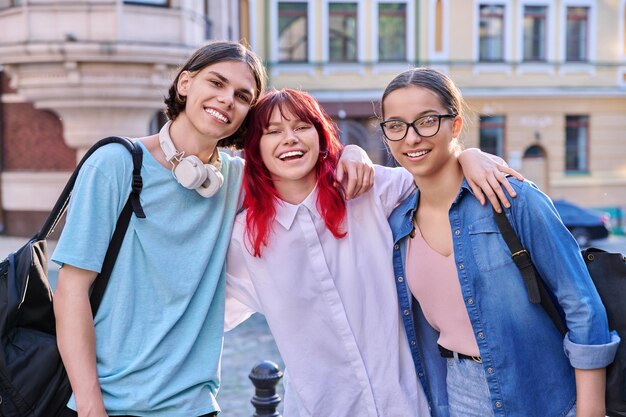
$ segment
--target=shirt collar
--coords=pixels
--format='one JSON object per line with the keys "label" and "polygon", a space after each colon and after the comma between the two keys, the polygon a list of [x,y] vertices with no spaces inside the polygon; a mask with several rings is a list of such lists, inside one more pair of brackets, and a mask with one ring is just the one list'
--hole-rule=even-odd
{"label": "shirt collar", "polygon": [[279,199],[276,208],[276,221],[286,229],[289,230],[292,226],[298,211],[302,207],[308,209],[313,217],[319,217],[316,207],[317,199],[317,187],[316,185],[309,195],[299,204],[292,204]]}

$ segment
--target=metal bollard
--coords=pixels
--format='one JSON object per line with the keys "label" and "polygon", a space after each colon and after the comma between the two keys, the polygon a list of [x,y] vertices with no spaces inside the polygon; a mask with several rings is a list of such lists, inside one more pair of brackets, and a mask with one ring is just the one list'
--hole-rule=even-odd
{"label": "metal bollard", "polygon": [[262,361],[253,368],[249,376],[255,388],[255,394],[252,399],[251,402],[255,409],[254,417],[281,417],[281,413],[278,413],[277,408],[282,398],[276,392],[276,385],[283,376],[282,372],[274,362],[268,361]]}

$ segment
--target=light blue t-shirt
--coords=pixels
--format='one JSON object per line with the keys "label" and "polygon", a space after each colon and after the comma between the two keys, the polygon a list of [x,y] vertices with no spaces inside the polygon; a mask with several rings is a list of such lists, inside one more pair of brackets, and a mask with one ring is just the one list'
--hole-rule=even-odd
{"label": "light blue t-shirt", "polygon": [[[224,264],[240,194],[243,172],[243,160],[221,153],[224,185],[216,195],[207,199],[177,183],[170,171],[159,164],[142,144],[143,152],[142,176],[144,187],[139,197],[147,218],[140,219],[133,215],[100,307],[95,318],[97,369],[105,405],[110,415],[132,415],[156,417],[183,417],[196,416],[219,410],[215,397],[219,386],[219,367],[223,334],[225,277]],[[52,258],[54,262],[99,272],[118,217],[130,192],[132,165],[130,154],[122,145],[114,144],[98,149],[82,167],[71,198],[66,225]],[[73,396],[68,406],[75,409]]]}

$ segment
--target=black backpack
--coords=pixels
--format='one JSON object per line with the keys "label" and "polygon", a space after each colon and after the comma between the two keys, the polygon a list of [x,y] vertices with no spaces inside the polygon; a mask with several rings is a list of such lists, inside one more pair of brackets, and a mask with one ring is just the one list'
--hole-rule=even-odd
{"label": "black backpack", "polygon": [[0,415],[4,417],[55,417],[64,412],[72,390],[57,347],[55,331],[55,320],[52,305],[52,293],[48,279],[46,240],[65,213],[79,170],[90,155],[98,148],[110,143],[118,143],[124,145],[132,155],[133,161],[132,191],[118,221],[104,260],[102,271],[95,280],[90,299],[93,315],[97,311],[133,212],[139,218],[146,218],[138,198],[142,187],[141,168],[143,150],[128,139],[117,137],[108,137],[97,142],[80,161],[43,226],[27,243],[0,263]]}
{"label": "black backpack", "polygon": [[[626,417],[626,257],[620,253],[610,253],[600,249],[589,248],[581,251],[587,268],[606,310],[610,329],[617,331],[622,341],[619,346],[613,363],[606,368],[606,414],[610,417]],[[556,305],[551,295],[543,283],[532,262],[530,254],[523,248],[505,214],[494,212],[495,219],[504,240],[512,253],[512,258],[520,271],[528,292],[529,302],[537,304],[541,304],[561,333],[565,334],[567,330],[562,318],[561,310]]]}

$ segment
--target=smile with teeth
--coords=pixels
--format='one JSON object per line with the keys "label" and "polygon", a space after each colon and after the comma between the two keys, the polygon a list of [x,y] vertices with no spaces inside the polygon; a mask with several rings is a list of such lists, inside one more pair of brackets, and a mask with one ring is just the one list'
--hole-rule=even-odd
{"label": "smile with teeth", "polygon": [[430,152],[430,150],[423,150],[421,151],[411,152],[407,152],[406,155],[410,157],[419,157],[424,155]]}
{"label": "smile with teeth", "polygon": [[279,159],[284,161],[285,160],[289,158],[296,157],[301,157],[305,154],[304,153],[303,151],[290,151],[283,153],[278,156]]}
{"label": "smile with teeth", "polygon": [[221,121],[225,123],[229,123],[230,121],[228,118],[219,112],[215,110],[210,108],[206,108],[205,111],[207,113],[211,115]]}

